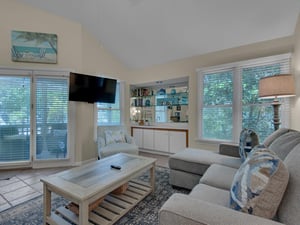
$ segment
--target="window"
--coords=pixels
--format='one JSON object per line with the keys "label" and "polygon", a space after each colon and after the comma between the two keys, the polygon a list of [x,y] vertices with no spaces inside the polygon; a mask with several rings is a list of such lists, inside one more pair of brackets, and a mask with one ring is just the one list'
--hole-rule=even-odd
{"label": "window", "polygon": [[[238,141],[240,131],[244,128],[250,128],[254,130],[259,134],[260,140],[264,140],[268,135],[274,131],[272,120],[273,120],[273,109],[271,105],[272,100],[261,100],[258,96],[258,87],[260,78],[277,74],[289,73],[290,61],[290,54],[269,57],[217,66],[198,70],[199,104],[199,139],[214,140]],[[288,99],[281,99],[282,106],[281,109],[281,118],[282,126],[288,126],[288,122],[289,113],[285,113],[289,108],[289,103]]]}
{"label": "window", "polygon": [[68,111],[68,80],[64,78],[36,77],[36,131],[37,132],[36,137],[36,159],[44,159],[47,153],[47,158],[65,158],[67,154],[67,133]]}
{"label": "window", "polygon": [[203,116],[202,121],[203,134],[203,138],[208,139],[217,139],[232,140],[232,126],[233,110],[232,106],[233,96],[233,70],[225,70],[217,72],[210,73],[204,74],[203,85]]}
{"label": "window", "polygon": [[30,146],[29,144],[30,138],[30,89],[31,81],[29,77],[4,75],[0,77],[0,162],[4,162],[27,161],[30,159]]}
{"label": "window", "polygon": [[28,164],[29,162],[40,161],[38,162],[56,159],[64,159],[68,156],[67,147],[68,101],[68,79],[66,71],[49,71],[45,70],[41,71],[26,70],[8,69],[0,68],[0,162],[6,163]]}
{"label": "window", "polygon": [[274,131],[272,122],[273,118],[273,109],[271,105],[272,99],[264,100],[260,100],[258,97],[259,94],[258,91],[259,82],[260,78],[273,75],[282,73],[281,71],[284,67],[282,69],[281,63],[273,63],[268,65],[267,65],[242,68],[241,74],[242,78],[242,128],[249,128],[254,130],[258,133],[261,140],[263,140],[270,134]]}
{"label": "window", "polygon": [[120,125],[122,120],[121,109],[122,104],[122,100],[120,97],[125,95],[120,95],[120,92],[122,92],[122,83],[118,82],[117,85],[116,92],[115,103],[111,104],[112,103],[97,103],[97,122],[98,126],[101,125]]}

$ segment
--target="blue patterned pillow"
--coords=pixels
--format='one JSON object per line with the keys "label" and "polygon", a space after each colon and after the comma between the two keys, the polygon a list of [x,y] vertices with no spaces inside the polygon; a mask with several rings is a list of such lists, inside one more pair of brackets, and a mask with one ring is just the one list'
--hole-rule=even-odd
{"label": "blue patterned pillow", "polygon": [[272,219],[275,215],[284,193],[287,186],[289,175],[288,171],[281,159],[273,152],[265,148],[260,147],[253,150],[253,151],[242,164],[236,173],[234,177],[230,192],[230,205],[233,209],[255,215]]}
{"label": "blue patterned pillow", "polygon": [[247,157],[247,155],[253,148],[254,147],[259,144],[259,140],[258,136],[253,130],[249,129],[243,129],[240,134],[239,152],[242,162],[244,162]]}

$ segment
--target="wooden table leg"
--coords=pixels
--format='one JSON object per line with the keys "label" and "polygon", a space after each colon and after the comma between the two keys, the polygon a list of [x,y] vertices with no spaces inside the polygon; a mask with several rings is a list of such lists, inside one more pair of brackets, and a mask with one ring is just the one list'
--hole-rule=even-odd
{"label": "wooden table leg", "polygon": [[156,191],[155,190],[155,162],[152,167],[150,169],[150,183],[152,188],[152,192]]}
{"label": "wooden table leg", "polygon": [[43,189],[43,206],[44,208],[43,213],[44,211],[43,216],[43,224],[45,225],[47,224],[46,220],[47,222],[47,217],[50,217],[51,213],[51,191],[49,190],[48,189],[46,184],[44,182]]}
{"label": "wooden table leg", "polygon": [[87,202],[86,201],[79,203],[79,225],[86,225],[90,223],[88,221],[89,217],[89,206]]}

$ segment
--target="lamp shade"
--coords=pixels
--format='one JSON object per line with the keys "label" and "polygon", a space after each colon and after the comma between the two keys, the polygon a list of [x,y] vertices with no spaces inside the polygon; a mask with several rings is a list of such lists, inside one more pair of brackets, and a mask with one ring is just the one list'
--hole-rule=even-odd
{"label": "lamp shade", "polygon": [[262,98],[275,98],[290,97],[295,96],[295,88],[294,79],[292,75],[290,74],[279,74],[281,75],[277,75],[265,77],[260,79],[259,84],[259,97]]}

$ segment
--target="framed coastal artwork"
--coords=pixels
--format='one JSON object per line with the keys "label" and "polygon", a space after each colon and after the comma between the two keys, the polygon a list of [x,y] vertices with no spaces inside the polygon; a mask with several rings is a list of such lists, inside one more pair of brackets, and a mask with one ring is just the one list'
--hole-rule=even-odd
{"label": "framed coastal artwork", "polygon": [[17,31],[11,31],[11,53],[12,61],[21,62],[44,63],[57,63],[57,34],[39,33],[35,32]]}

